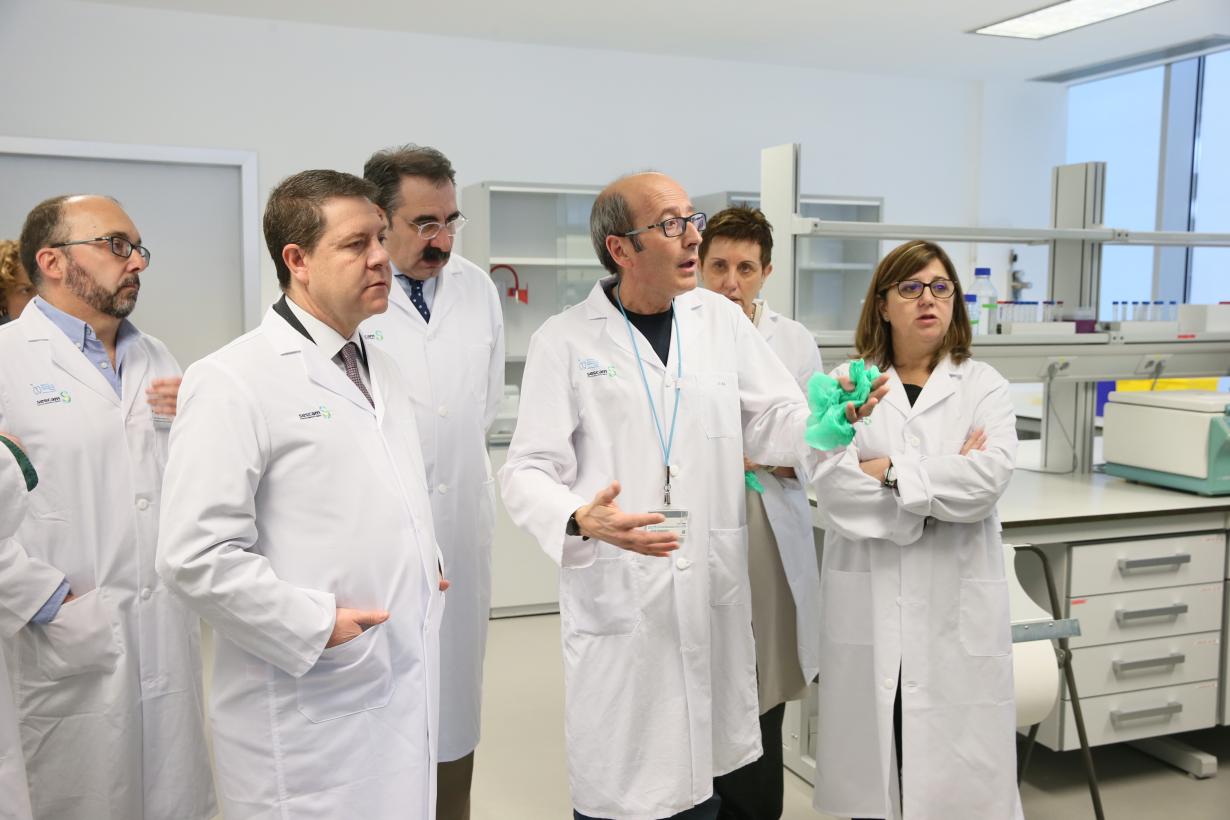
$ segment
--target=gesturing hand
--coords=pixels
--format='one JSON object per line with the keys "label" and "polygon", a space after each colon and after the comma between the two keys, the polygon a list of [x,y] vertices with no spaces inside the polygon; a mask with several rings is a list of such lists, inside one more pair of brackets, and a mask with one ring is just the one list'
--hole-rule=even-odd
{"label": "gesturing hand", "polygon": [[[852,402],[848,403],[845,409],[847,421],[852,424],[859,420],[870,416],[875,407],[888,391],[888,374],[883,374],[871,383],[871,392],[868,398],[860,407],[856,408]],[[854,386],[848,376],[843,374],[837,378],[842,389],[850,392],[854,390]]]}
{"label": "gesturing hand", "polygon": [[606,542],[623,549],[650,556],[665,557],[679,546],[676,536],[670,532],[648,532],[639,528],[663,522],[665,517],[657,513],[632,514],[623,512],[615,501],[621,489],[618,481],[614,481],[595,495],[592,502],[578,509],[575,514],[576,520],[584,536]]}
{"label": "gesturing hand", "polygon": [[330,648],[347,642],[359,636],[365,629],[386,622],[390,616],[387,611],[379,610],[367,611],[340,607],[336,609],[335,625],[325,648]]}

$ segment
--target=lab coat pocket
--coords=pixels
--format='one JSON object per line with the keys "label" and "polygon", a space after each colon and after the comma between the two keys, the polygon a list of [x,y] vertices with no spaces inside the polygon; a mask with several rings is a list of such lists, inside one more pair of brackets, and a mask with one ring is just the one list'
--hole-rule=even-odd
{"label": "lab coat pocket", "polygon": [[[696,374],[693,397],[685,397],[684,409],[681,413],[697,412],[708,439],[728,438],[740,435],[741,423],[737,374],[722,372]],[[687,400],[694,397],[695,401]]]}
{"label": "lab coat pocket", "polygon": [[1008,587],[1005,580],[960,579],[960,638],[966,653],[975,656],[1006,656],[1011,650],[1011,634]]}
{"label": "lab coat pocket", "polygon": [[372,626],[352,640],[324,650],[314,666],[296,680],[299,711],[313,723],[321,723],[385,706],[391,698],[394,688],[386,625]]}
{"label": "lab coat pocket", "polygon": [[748,600],[749,583],[746,528],[710,530],[708,557],[710,576],[710,605],[715,606],[731,606],[744,603]]}
{"label": "lab coat pocket", "polygon": [[638,600],[636,577],[637,567],[632,557],[598,557],[590,566],[575,568],[565,567],[561,569],[561,595],[562,611],[566,613],[573,631],[582,634],[601,636],[626,636],[634,633],[642,618]]}
{"label": "lab coat pocket", "polygon": [[871,573],[862,571],[823,570],[821,587],[822,613],[826,633],[831,641],[838,644],[857,645],[871,645],[874,637]]}
{"label": "lab coat pocket", "polygon": [[113,611],[99,590],[94,589],[61,606],[51,624],[29,627],[39,633],[35,643],[38,666],[47,678],[54,680],[95,672],[109,673],[115,670],[120,651],[115,631]]}

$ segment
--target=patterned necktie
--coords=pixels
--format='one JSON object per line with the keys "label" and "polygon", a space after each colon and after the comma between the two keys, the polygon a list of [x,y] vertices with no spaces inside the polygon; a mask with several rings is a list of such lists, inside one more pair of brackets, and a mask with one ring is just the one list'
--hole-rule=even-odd
{"label": "patterned necktie", "polygon": [[342,347],[341,354],[346,374],[374,408],[374,403],[370,394],[361,377],[359,366],[359,352],[358,345],[353,342],[348,342]]}
{"label": "patterned necktie", "polygon": [[423,281],[414,278],[410,278],[410,297],[412,302],[426,322],[430,322],[430,311],[423,296]]}

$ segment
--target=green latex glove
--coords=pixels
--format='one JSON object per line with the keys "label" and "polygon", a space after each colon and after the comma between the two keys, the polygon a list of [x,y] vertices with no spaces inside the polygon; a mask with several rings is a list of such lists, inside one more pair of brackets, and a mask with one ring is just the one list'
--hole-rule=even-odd
{"label": "green latex glove", "polygon": [[745,483],[748,488],[758,493],[763,495],[764,491],[764,487],[754,472],[749,470],[750,471],[745,471]]}
{"label": "green latex glove", "polygon": [[843,389],[837,380],[823,373],[815,372],[808,382],[808,399],[812,414],[807,423],[805,440],[812,448],[825,451],[847,446],[854,438],[854,428],[845,416],[846,403],[853,402],[856,408],[866,403],[871,391],[871,385],[880,375],[878,368],[873,365],[869,366],[861,359],[849,362],[848,377],[854,389],[848,392]]}

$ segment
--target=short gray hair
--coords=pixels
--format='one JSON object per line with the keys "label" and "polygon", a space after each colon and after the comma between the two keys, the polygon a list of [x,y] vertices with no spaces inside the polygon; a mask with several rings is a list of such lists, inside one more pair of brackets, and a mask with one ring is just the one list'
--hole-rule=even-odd
{"label": "short gray hair", "polygon": [[592,244],[600,262],[606,270],[613,274],[620,275],[620,268],[611,255],[606,246],[606,237],[613,235],[619,236],[634,229],[634,216],[626,198],[612,186],[599,194],[592,208],[590,218],[590,230]]}

